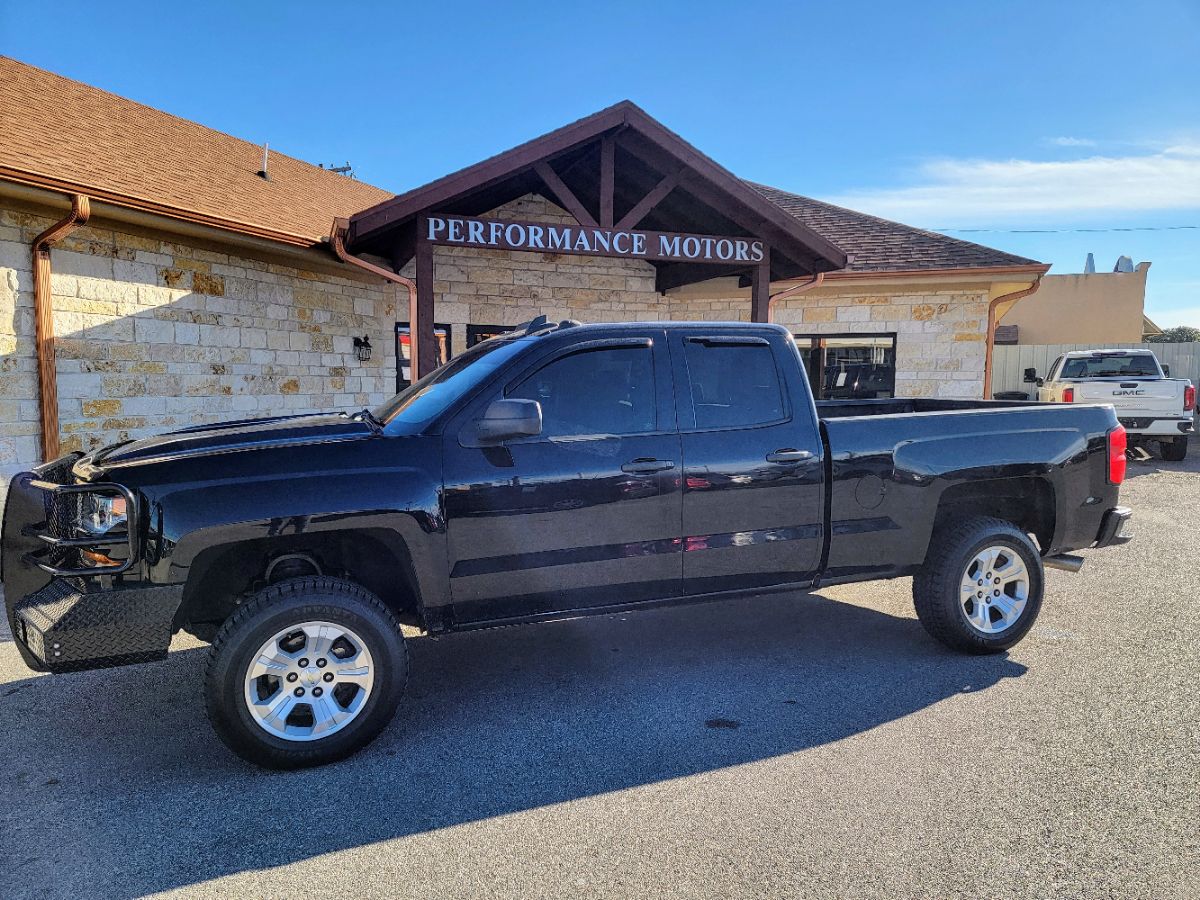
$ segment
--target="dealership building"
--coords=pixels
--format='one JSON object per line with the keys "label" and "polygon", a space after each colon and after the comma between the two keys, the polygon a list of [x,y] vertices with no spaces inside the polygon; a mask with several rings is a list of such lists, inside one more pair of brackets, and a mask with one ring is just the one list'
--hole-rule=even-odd
{"label": "dealership building", "polygon": [[1048,266],[975,244],[895,223],[740,179],[626,101],[400,196],[13,60],[0,60],[0,479],[58,454],[212,421],[374,405],[471,344],[538,316],[585,321],[741,319],[778,322],[793,331],[818,397],[982,397],[995,321],[1036,288]]}

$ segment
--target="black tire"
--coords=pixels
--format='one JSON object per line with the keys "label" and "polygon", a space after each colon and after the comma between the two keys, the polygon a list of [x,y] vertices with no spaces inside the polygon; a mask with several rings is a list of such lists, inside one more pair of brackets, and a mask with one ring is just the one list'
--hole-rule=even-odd
{"label": "black tire", "polygon": [[[1043,600],[1044,574],[1040,554],[1031,539],[1011,522],[982,516],[954,520],[937,529],[932,537],[924,566],[913,580],[913,600],[919,620],[930,635],[951,649],[974,654],[998,653],[1010,648],[1019,642],[1035,623]],[[1015,622],[1003,631],[991,635],[975,627],[969,620],[960,596],[962,578],[977,554],[991,545],[1000,545],[1018,554],[1028,573],[1029,585],[1024,608]]]}
{"label": "black tire", "polygon": [[1188,436],[1181,436],[1168,441],[1159,441],[1161,458],[1166,461],[1177,462],[1185,460],[1188,450]]}
{"label": "black tire", "polygon": [[[295,769],[326,764],[349,756],[373,740],[391,721],[406,686],[408,670],[407,650],[400,625],[390,610],[374,595],[352,582],[320,576],[291,579],[264,588],[236,610],[214,636],[205,677],[206,712],[214,729],[223,742],[238,755],[255,764],[274,769]],[[247,705],[245,676],[263,643],[290,625],[319,620],[347,627],[362,641],[371,655],[374,681],[367,699],[352,720],[326,737],[299,742],[271,734],[256,722]]]}

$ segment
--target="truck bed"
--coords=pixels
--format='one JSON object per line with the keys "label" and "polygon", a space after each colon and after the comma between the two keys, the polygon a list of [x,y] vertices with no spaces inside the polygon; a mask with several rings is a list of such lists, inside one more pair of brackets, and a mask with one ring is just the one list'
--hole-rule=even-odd
{"label": "truck bed", "polygon": [[823,400],[816,403],[819,418],[826,419],[903,414],[965,411],[1008,408],[1026,408],[1051,404],[1033,401],[974,400],[914,398],[887,398],[889,399]]}
{"label": "truck bed", "polygon": [[1011,494],[1016,512],[1044,504],[1053,509],[1053,531],[1039,536],[1044,552],[1087,547],[1094,541],[1107,505],[1084,500],[1110,493],[1102,463],[1107,433],[1117,422],[1110,406],[1040,402],[930,399],[888,399],[817,403],[828,447],[830,541],[824,582],[911,574],[921,559],[945,489],[968,490],[971,481],[987,479],[993,495]]}

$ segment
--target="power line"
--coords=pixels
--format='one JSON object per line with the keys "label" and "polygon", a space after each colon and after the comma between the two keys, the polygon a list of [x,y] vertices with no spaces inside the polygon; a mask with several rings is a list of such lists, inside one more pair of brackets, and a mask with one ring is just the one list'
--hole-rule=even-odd
{"label": "power line", "polygon": [[1097,233],[1130,232],[1145,232],[1191,230],[1200,230],[1200,225],[1177,225],[1175,226],[1148,226],[1126,227],[1096,228],[1040,229],[961,228],[940,228],[931,230],[941,233],[953,232],[958,233],[996,233],[1019,234]]}

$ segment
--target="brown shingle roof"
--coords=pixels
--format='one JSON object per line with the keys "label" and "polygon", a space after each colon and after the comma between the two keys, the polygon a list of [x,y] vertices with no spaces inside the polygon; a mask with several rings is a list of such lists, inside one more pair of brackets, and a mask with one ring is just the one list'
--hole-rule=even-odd
{"label": "brown shingle roof", "polygon": [[130,205],[148,205],[191,214],[215,224],[243,225],[289,243],[312,244],[328,233],[334,216],[346,216],[391,197],[392,193],[272,151],[269,164],[270,181],[257,176],[262,160],[262,147],[0,55],[0,175],[15,178],[27,173],[35,183],[45,179],[95,194],[97,199],[130,199]]}
{"label": "brown shingle roof", "polygon": [[1037,267],[1043,265],[1036,261],[937,233],[926,231],[748,181],[750,186],[846,252],[849,258],[845,272],[875,272],[1004,267]]}

